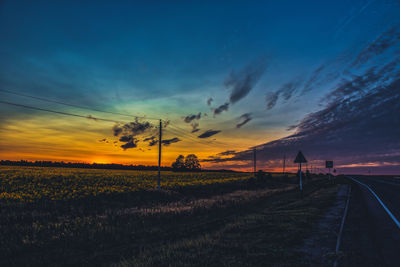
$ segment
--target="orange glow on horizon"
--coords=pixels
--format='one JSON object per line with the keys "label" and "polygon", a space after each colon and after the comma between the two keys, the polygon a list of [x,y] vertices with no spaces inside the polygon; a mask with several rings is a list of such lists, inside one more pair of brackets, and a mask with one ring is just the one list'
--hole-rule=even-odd
{"label": "orange glow on horizon", "polygon": [[[128,165],[149,165],[154,166],[158,165],[158,146],[149,147],[146,142],[139,142],[138,147],[124,150],[120,147],[122,143],[118,141],[118,137],[114,137],[111,130],[114,124],[98,122],[91,120],[83,120],[79,118],[70,118],[66,120],[56,115],[42,115],[21,120],[10,121],[2,126],[2,137],[0,141],[0,159],[4,160],[55,161],[93,163],[112,163]],[[227,131],[222,131],[218,136],[218,140],[224,140],[223,142],[215,141],[211,139],[198,139],[195,135],[190,139],[177,135],[183,141],[162,147],[162,166],[170,166],[179,155],[195,154],[201,160],[227,150],[242,151],[255,144],[252,139],[243,139],[241,135],[233,136]],[[234,162],[235,168],[222,167],[223,164],[214,164],[207,162],[200,162],[203,168],[250,170],[252,168],[244,168],[248,163]],[[163,136],[166,140],[177,136],[167,128]]]}

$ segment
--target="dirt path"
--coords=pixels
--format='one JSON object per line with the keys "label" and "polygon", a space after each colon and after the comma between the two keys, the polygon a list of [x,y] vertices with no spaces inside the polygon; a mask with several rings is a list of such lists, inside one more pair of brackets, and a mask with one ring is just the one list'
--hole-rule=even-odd
{"label": "dirt path", "polygon": [[332,207],[324,214],[318,223],[311,232],[310,236],[304,241],[303,246],[298,249],[304,254],[305,261],[311,266],[332,266],[335,256],[335,248],[341,221],[345,207],[349,188],[349,185],[342,184],[337,193],[336,200]]}

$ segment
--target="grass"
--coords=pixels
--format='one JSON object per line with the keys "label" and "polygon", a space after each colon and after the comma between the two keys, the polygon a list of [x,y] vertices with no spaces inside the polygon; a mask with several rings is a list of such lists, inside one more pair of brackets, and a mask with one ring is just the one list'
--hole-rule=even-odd
{"label": "grass", "polygon": [[[167,242],[158,247],[152,246],[142,250],[137,256],[121,261],[119,266],[166,266],[170,264],[174,266],[286,266],[308,266],[297,248],[310,231],[316,222],[331,204],[335,197],[337,187],[322,182],[317,185],[309,186],[306,190],[306,196],[300,200],[298,193],[292,190],[271,196],[267,199],[256,200],[232,209],[229,214],[226,210],[224,215],[218,215],[219,221],[213,216],[208,227],[192,237],[183,238],[175,242]],[[195,223],[191,225],[195,233],[198,227]]]}
{"label": "grass", "polygon": [[4,198],[0,199],[0,265],[120,265],[124,266],[187,265],[252,265],[291,264],[298,261],[299,254],[296,249],[318,218],[335,198],[336,186],[328,183],[323,179],[315,178],[306,185],[304,197],[300,199],[294,178],[255,179],[244,173],[163,173],[164,181],[165,190],[157,191],[150,188],[139,188],[135,181],[154,178],[154,172],[44,168],[3,167],[1,174],[2,190],[14,188],[15,192],[24,192],[23,181],[29,181],[29,189],[43,192],[42,185],[49,179],[49,191],[70,190],[70,186],[78,187],[89,183],[96,184],[98,188],[104,185],[124,185],[131,189],[121,192],[117,191],[73,197],[65,195],[61,198],[54,199],[37,194],[38,197],[29,200]]}

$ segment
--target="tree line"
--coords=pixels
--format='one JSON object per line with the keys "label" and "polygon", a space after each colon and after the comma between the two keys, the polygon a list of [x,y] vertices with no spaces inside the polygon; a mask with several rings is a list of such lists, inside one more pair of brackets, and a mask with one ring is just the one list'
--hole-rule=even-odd
{"label": "tree line", "polygon": [[[132,170],[151,170],[153,171],[158,170],[158,166],[132,165],[134,164],[128,165],[112,163],[108,164],[98,163],[80,163],[48,161],[32,161],[22,160],[18,161],[6,160],[0,160],[0,165],[13,166],[20,166],[43,167],[53,167],[74,168],[97,169],[109,169]],[[190,154],[185,157],[180,154],[170,168],[166,166],[160,168],[163,171],[191,171],[214,172],[234,172],[236,171],[220,169],[222,170],[202,170],[201,167],[200,162],[196,155]]]}

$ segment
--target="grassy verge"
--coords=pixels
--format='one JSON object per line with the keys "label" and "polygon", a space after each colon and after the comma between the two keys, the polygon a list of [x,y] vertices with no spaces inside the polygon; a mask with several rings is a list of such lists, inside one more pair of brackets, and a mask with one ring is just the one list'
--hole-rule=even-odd
{"label": "grassy verge", "polygon": [[216,215],[207,223],[187,225],[180,230],[198,233],[189,237],[184,237],[176,241],[171,240],[163,242],[160,246],[153,246],[144,248],[135,256],[120,262],[120,266],[264,266],[295,266],[306,265],[301,254],[296,248],[306,236],[317,221],[332,203],[336,196],[337,186],[329,184],[323,181],[319,181],[307,186],[304,197],[300,200],[298,192],[291,191],[272,196],[268,198],[252,202],[250,205],[244,205],[237,207],[230,213]]}

